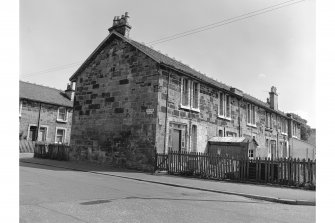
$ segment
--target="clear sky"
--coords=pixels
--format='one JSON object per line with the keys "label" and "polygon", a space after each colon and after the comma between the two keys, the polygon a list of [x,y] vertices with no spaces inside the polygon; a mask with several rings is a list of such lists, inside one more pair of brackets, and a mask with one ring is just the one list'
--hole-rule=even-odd
{"label": "clear sky", "polygon": [[[129,22],[132,27],[130,37],[137,41],[147,43],[171,35],[271,6],[286,0],[213,0],[209,1],[175,0],[166,1],[148,0],[141,1],[79,0],[20,0],[20,79],[65,90],[69,78],[80,65],[108,34],[107,29],[112,25],[114,16],[121,16],[125,11],[129,12],[130,18]],[[175,58],[215,79],[219,80],[228,85],[238,88],[255,97],[265,101],[271,86],[276,86],[279,94],[279,109],[285,112],[294,112],[304,117],[313,128],[316,124],[315,99],[315,0],[306,0],[301,2],[250,18],[232,23],[192,35],[155,45],[154,48]],[[40,72],[48,70],[53,72]]]}

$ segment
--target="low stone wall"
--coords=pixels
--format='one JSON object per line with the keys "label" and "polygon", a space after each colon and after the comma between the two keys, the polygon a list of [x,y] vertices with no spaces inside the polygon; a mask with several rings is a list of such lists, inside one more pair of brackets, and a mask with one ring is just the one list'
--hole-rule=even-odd
{"label": "low stone wall", "polygon": [[123,168],[130,169],[139,170],[148,172],[152,172],[154,170],[155,162],[155,148],[138,148],[134,147],[130,148],[120,147],[110,147],[108,148],[99,146],[95,147],[80,146],[76,145],[70,147],[69,156],[70,160],[81,160],[111,165],[113,167]]}

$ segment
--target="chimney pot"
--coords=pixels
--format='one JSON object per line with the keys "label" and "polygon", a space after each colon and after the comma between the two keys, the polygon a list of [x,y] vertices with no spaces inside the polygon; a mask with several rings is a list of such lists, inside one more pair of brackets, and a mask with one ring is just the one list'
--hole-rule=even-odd
{"label": "chimney pot", "polygon": [[129,36],[129,32],[131,28],[131,27],[128,23],[127,19],[129,18],[128,12],[125,12],[125,15],[122,15],[120,19],[120,16],[115,16],[113,22],[113,26],[108,29],[109,32],[115,31],[128,38]]}
{"label": "chimney pot", "polygon": [[67,89],[65,91],[66,96],[72,101],[74,100],[74,82],[71,82],[71,84],[67,84]]}

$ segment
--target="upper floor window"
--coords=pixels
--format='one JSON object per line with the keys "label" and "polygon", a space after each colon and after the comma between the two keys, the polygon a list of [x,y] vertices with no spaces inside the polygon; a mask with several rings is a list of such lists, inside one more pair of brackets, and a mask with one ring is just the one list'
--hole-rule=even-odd
{"label": "upper floor window", "polygon": [[225,118],[230,119],[231,117],[231,100],[229,95],[222,93],[220,93],[219,96],[219,107],[218,116],[222,118]]}
{"label": "upper floor window", "polygon": [[192,82],[192,108],[195,109],[199,109],[200,89],[200,84],[196,82]]}
{"label": "upper floor window", "polygon": [[181,106],[182,108],[191,109],[195,111],[199,111],[200,90],[200,83],[183,78],[182,77],[181,84]]}
{"label": "upper floor window", "polygon": [[283,118],[281,121],[281,130],[282,134],[287,134],[288,125],[287,120]]}
{"label": "upper floor window", "polygon": [[255,106],[251,104],[248,104],[247,107],[247,124],[255,126],[256,125],[255,118],[256,120],[256,115]]}
{"label": "upper floor window", "polygon": [[270,113],[266,113],[266,128],[272,129],[272,114]]}
{"label": "upper floor window", "polygon": [[294,122],[293,121],[292,130],[292,135],[293,137],[297,137],[298,124]]}
{"label": "upper floor window", "polygon": [[67,122],[67,109],[64,107],[60,107],[58,108],[57,121],[66,122]]}
{"label": "upper floor window", "polygon": [[181,105],[187,107],[189,107],[190,103],[189,102],[189,80],[187,79],[182,79],[181,91],[182,93]]}

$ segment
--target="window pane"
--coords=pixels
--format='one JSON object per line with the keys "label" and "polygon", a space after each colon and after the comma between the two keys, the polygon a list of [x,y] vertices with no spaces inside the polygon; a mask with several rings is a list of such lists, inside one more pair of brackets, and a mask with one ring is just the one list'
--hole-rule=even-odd
{"label": "window pane", "polygon": [[219,115],[222,116],[223,116],[223,95],[224,94],[220,93],[220,97],[219,110]]}
{"label": "window pane", "polygon": [[66,108],[59,108],[58,111],[58,119],[61,120],[66,121]]}
{"label": "window pane", "polygon": [[255,106],[252,106],[252,124],[255,124]]}
{"label": "window pane", "polygon": [[187,79],[183,79],[182,84],[182,105],[187,106],[189,105],[189,86],[188,81]]}
{"label": "window pane", "polygon": [[46,137],[47,129],[46,127],[40,127],[39,137],[38,137],[40,141],[46,141]]}
{"label": "window pane", "polygon": [[193,83],[193,100],[192,107],[194,108],[198,108],[199,92],[199,84],[197,83]]}
{"label": "window pane", "polygon": [[65,130],[63,129],[57,129],[56,136],[56,142],[61,143],[64,141]]}
{"label": "window pane", "polygon": [[226,99],[226,117],[230,117],[230,98],[227,94]]}
{"label": "window pane", "polygon": [[248,104],[247,107],[247,123],[250,123],[250,113],[251,115],[250,111],[251,113],[250,108],[250,104]]}

